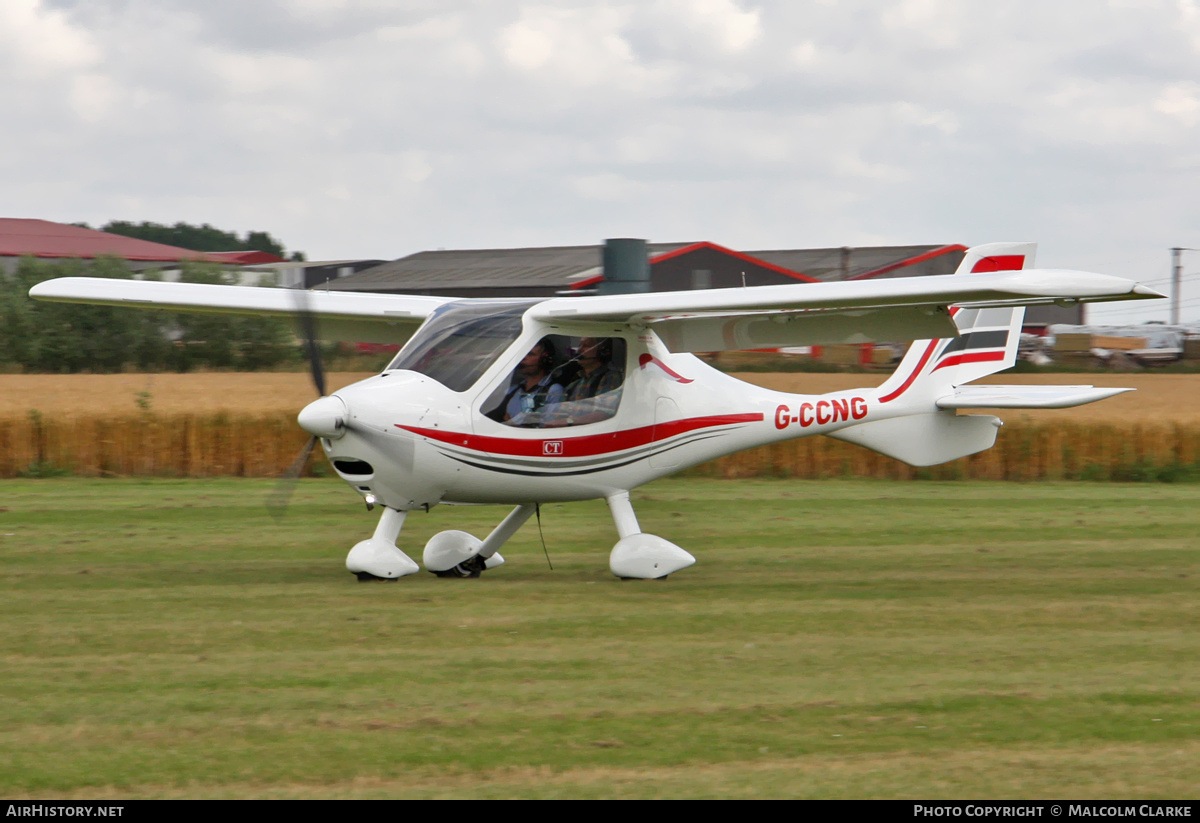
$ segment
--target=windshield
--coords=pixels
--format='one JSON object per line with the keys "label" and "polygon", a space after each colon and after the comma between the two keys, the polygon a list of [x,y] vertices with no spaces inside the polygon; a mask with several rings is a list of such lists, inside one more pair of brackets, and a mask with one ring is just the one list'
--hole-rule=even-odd
{"label": "windshield", "polygon": [[446,304],[436,310],[392,362],[386,370],[410,370],[432,378],[452,390],[461,392],[471,387],[495,360],[521,334],[523,314],[538,301],[504,302],[464,301]]}

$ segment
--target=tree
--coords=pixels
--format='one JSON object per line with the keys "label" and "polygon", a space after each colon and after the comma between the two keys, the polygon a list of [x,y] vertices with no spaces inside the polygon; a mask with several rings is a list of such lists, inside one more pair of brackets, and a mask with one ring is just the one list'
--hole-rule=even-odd
{"label": "tree", "polygon": [[67,276],[94,276],[128,279],[132,276],[123,262],[110,258],[100,258],[94,261],[71,260],[54,262],[22,258],[12,276],[0,278],[0,313],[4,316],[0,331],[0,345],[8,358],[26,370],[57,373],[82,371],[113,372],[123,368],[144,324],[136,315],[136,310],[112,307],[91,307],[66,303],[48,303],[31,300],[28,296],[29,288],[43,280]]}
{"label": "tree", "polygon": [[[257,370],[274,366],[293,356],[292,336],[283,321],[273,318],[211,314],[180,314],[174,320],[181,334],[176,342],[174,369],[184,371],[195,367],[226,368]],[[227,285],[236,285],[236,275],[211,264],[184,263],[181,273],[181,282]]]}
{"label": "tree", "polygon": [[[45,261],[29,257],[21,259],[11,277],[0,274],[0,364],[14,364],[29,372],[116,372],[133,365],[142,370],[212,368],[268,369],[298,355],[286,324],[279,319],[211,314],[174,314],[160,311],[37,301],[28,298],[29,289],[41,281],[59,277],[86,276],[131,279],[132,274],[123,261],[116,259]],[[232,284],[237,276],[212,264],[184,263],[180,278],[187,282]],[[158,273],[146,272],[141,275],[146,280],[159,279]]]}
{"label": "tree", "polygon": [[285,247],[268,233],[260,231],[249,231],[243,240],[235,233],[218,229],[206,223],[199,226],[178,222],[172,226],[151,222],[134,223],[129,221],[113,220],[101,227],[101,231],[202,252],[233,251],[264,251],[286,259],[287,255]]}

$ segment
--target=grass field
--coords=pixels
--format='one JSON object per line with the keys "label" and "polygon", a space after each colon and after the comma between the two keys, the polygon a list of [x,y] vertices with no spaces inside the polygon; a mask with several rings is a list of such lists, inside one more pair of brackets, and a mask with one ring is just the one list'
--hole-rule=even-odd
{"label": "grass field", "polygon": [[[0,797],[867,797],[1196,798],[1200,793],[1200,557],[1194,534],[1200,489],[1192,485],[847,482],[668,480],[634,493],[642,526],[693,551],[699,564],[665,581],[617,582],[606,570],[614,530],[603,503],[546,506],[542,515],[551,571],[532,522],[503,550],[510,563],[476,581],[445,581],[424,573],[392,584],[357,584],[341,565],[348,545],[371,532],[375,521],[337,480],[304,481],[289,519],[277,525],[263,511],[269,481],[0,481]],[[401,545],[415,558],[427,537],[446,527],[485,532],[504,514],[499,508],[440,508],[410,517]]]}

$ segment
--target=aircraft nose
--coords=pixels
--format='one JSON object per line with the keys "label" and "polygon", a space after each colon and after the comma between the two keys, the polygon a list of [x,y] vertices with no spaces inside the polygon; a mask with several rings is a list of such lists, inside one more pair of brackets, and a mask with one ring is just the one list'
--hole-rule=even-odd
{"label": "aircraft nose", "polygon": [[345,422],[348,418],[347,408],[343,400],[334,394],[317,399],[305,407],[298,415],[298,424],[312,435],[329,439],[338,439],[345,433]]}

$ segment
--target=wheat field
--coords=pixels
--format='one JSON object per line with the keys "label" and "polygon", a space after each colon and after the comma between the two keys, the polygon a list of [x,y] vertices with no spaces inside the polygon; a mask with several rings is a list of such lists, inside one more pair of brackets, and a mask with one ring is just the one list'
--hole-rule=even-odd
{"label": "wheat field", "polygon": [[[192,413],[199,414],[221,413],[243,415],[286,413],[294,415],[316,396],[307,373],[157,373],[149,374],[0,375],[0,417],[20,416],[35,410],[48,417],[71,417],[88,416],[111,417],[147,411],[162,414]],[[365,373],[334,373],[327,376],[327,390],[331,392],[369,376]]]}
{"label": "wheat field", "polygon": [[[264,477],[277,475],[285,469],[308,437],[295,423],[295,415],[315,394],[304,373],[202,373],[196,374],[50,375],[0,375],[0,477],[74,474],[83,476]],[[1087,479],[1103,480],[1194,479],[1200,470],[1200,375],[1089,375],[1004,375],[993,382],[1030,383],[1087,383],[1104,386],[1128,386],[1138,391],[1077,409],[998,412],[1006,422],[994,449],[938,467],[918,470],[867,450],[826,438],[806,438],[732,455],[693,470],[696,474],[721,477],[776,476],[806,478],[843,477],[1030,480]],[[748,382],[783,391],[817,394],[883,382],[883,375],[788,373],[749,373],[737,375]],[[354,372],[329,375],[331,391],[368,376]]]}

